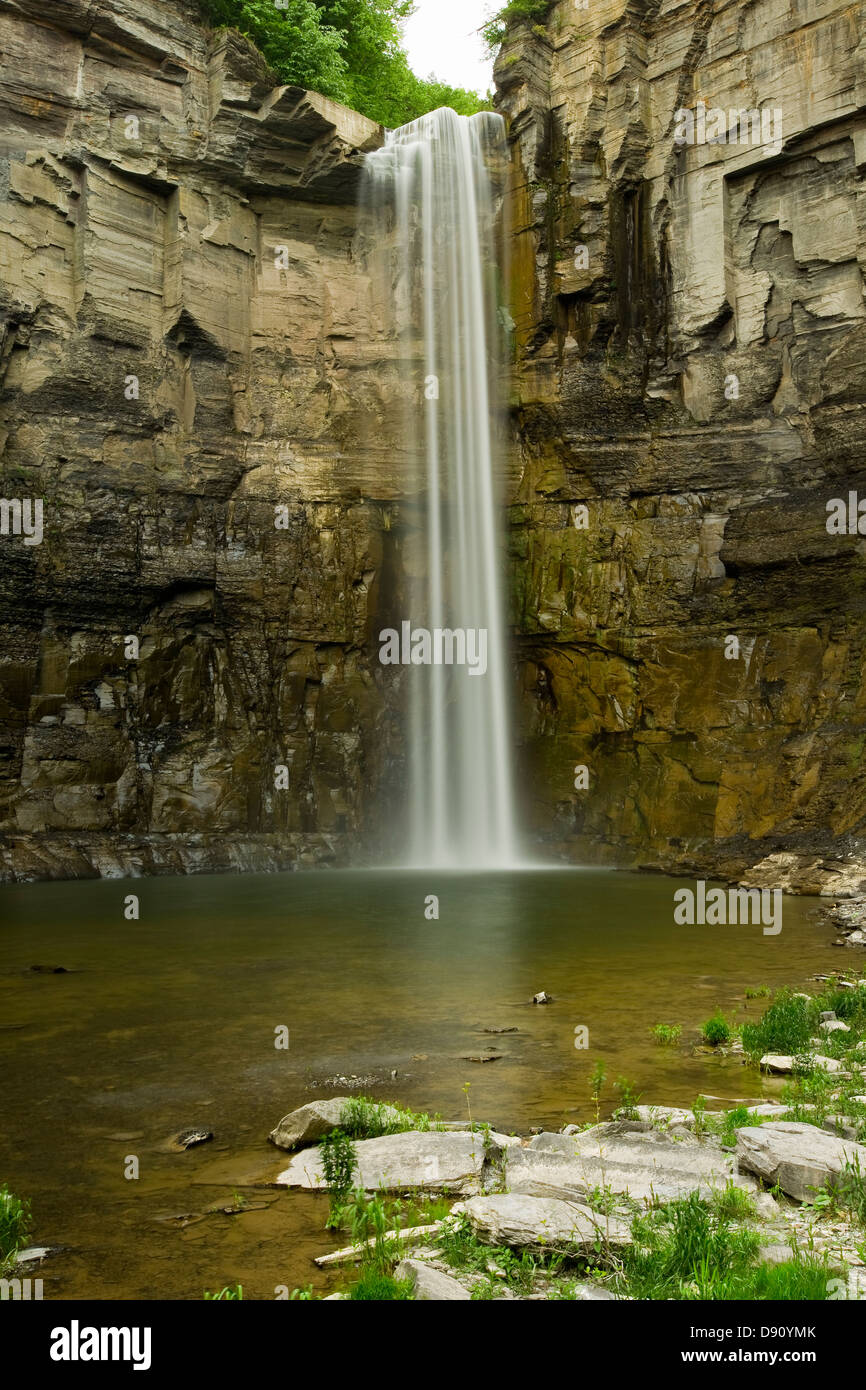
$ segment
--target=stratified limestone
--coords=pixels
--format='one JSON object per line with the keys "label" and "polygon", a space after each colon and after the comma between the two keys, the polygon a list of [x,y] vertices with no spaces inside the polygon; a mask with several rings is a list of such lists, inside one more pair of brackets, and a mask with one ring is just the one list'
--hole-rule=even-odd
{"label": "stratified limestone", "polygon": [[515,1193],[476,1196],[452,1209],[453,1214],[463,1213],[479,1239],[493,1245],[504,1245],[543,1252],[598,1253],[600,1248],[621,1249],[632,1242],[629,1223],[616,1217],[602,1215],[581,1204],[558,1199]]}
{"label": "stratified limestone", "polygon": [[[336,861],[374,825],[389,757],[391,717],[376,654],[383,576],[400,546],[390,512],[398,487],[388,402],[406,388],[379,327],[383,315],[356,247],[358,181],[364,152],[381,142],[381,127],[331,101],[277,81],[253,46],[239,35],[208,32],[194,0],[0,0],[0,381],[0,494],[45,499],[45,540],[29,548],[12,535],[0,538],[0,874],[23,878],[253,869]],[[288,791],[276,786],[278,766],[288,769]],[[128,655],[126,637],[138,639],[138,658]]]}
{"label": "stratified limestone", "polygon": [[[739,0],[594,0],[586,7],[560,0],[551,9],[545,36],[527,24],[515,27],[496,64],[500,108],[509,116],[514,151],[512,297],[517,353],[515,393],[518,448],[513,472],[512,611],[520,635],[521,725],[529,789],[524,802],[540,833],[567,857],[680,867],[711,863],[734,875],[777,850],[792,855],[791,888],[813,892],[839,879],[846,849],[858,849],[863,883],[866,558],[862,537],[827,534],[827,503],[855,491],[866,500],[866,199],[866,5],[830,0],[813,5],[742,4]],[[677,144],[677,111],[696,108],[707,101],[705,135],[723,133],[709,110],[725,111],[724,142]],[[730,141],[730,112],[758,111],[761,142],[738,120],[736,145]],[[589,768],[589,790],[575,789],[575,767]],[[725,658],[729,636],[739,639],[739,658]]]}
{"label": "stratified limestone", "polygon": [[[495,1134],[469,1133],[406,1132],[400,1134],[359,1141],[354,1146],[357,1164],[353,1182],[368,1191],[429,1191],[471,1194],[479,1193],[484,1186],[489,1159],[501,1157],[501,1149],[519,1146],[519,1141]],[[317,1190],[326,1188],[321,1152],[317,1147],[299,1152],[275,1179],[277,1185]]]}
{"label": "stratified limestone", "polygon": [[[350,110],[276,80],[247,40],[203,27],[195,0],[0,0],[0,495],[45,500],[43,544],[0,537],[0,874],[22,878],[252,869],[339,862],[380,824],[402,778],[401,681],[384,682],[374,636],[401,611],[416,525],[401,415],[419,387],[371,284],[355,201],[363,152],[381,141],[381,129]],[[863,4],[744,5],[738,0],[557,0],[545,30],[516,27],[496,71],[515,154],[510,205],[516,447],[510,460],[512,617],[519,636],[518,726],[524,811],[543,840],[567,858],[740,874],[757,863],[760,884],[836,894],[863,892],[866,561],[861,536],[827,533],[827,502],[866,494],[866,198],[866,46]],[[704,98],[717,111],[767,113],[769,140],[677,145],[677,113]]]}
{"label": "stratified limestone", "polygon": [[755,1174],[769,1187],[779,1186],[785,1193],[802,1202],[812,1201],[820,1190],[838,1188],[846,1168],[859,1166],[860,1172],[866,1172],[866,1146],[837,1137],[806,1123],[781,1121],[752,1128],[740,1128],[737,1133],[737,1157],[740,1164]]}
{"label": "stratified limestone", "polygon": [[574,1135],[543,1133],[531,1139],[525,1147],[510,1149],[507,1155],[506,1179],[509,1192],[580,1200],[598,1190],[627,1195],[639,1202],[672,1201],[697,1191],[704,1195],[725,1188],[730,1181],[747,1189],[756,1186],[751,1178],[738,1175],[730,1157],[720,1150],[701,1143],[685,1132],[673,1138],[637,1123],[611,1122]]}

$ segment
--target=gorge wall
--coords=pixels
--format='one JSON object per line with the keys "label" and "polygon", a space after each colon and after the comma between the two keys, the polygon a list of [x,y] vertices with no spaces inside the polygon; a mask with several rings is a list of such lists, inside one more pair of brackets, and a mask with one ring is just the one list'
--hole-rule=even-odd
{"label": "gorge wall", "polygon": [[[515,396],[519,457],[512,511],[512,594],[520,651],[524,782],[536,827],[569,858],[738,873],[771,855],[770,877],[812,891],[830,884],[841,864],[860,863],[866,806],[866,534],[828,534],[828,501],[866,495],[866,6],[830,0],[559,0],[544,26],[516,28],[498,57],[497,80],[515,151],[512,277],[517,346]],[[731,129],[731,112],[756,111],[751,123]],[[575,789],[577,766],[587,767],[589,789]]]}
{"label": "gorge wall", "polygon": [[[398,421],[420,386],[404,369],[366,271],[356,207],[362,154],[383,139],[380,127],[322,97],[279,86],[246,40],[208,33],[190,0],[0,0],[0,495],[45,500],[43,544],[0,536],[0,874],[14,878],[273,867],[342,861],[386,834],[403,758],[400,678],[383,677],[374,636],[398,614],[414,524]],[[827,501],[866,491],[866,196],[866,6],[829,0],[558,0],[544,25],[515,27],[497,62],[498,103],[510,122],[514,449],[509,461],[510,552],[523,815],[550,852],[568,859],[738,874],[771,855],[797,889],[826,887],[840,861],[859,864],[866,811],[866,537],[827,534]],[[676,112],[706,106],[782,113],[779,141],[677,144]]]}
{"label": "gorge wall", "polygon": [[[258,52],[238,36],[209,34],[193,0],[0,0],[2,415],[0,490],[4,499],[44,499],[44,540],[30,547],[12,533],[0,539],[0,821],[4,873],[16,877],[262,867],[338,860],[381,802],[388,752],[388,701],[369,633],[376,624],[400,462],[381,407],[391,369],[366,278],[354,258],[358,177],[364,151],[382,141],[380,127],[324,98],[275,84]],[[288,768],[288,789],[277,789],[275,767]]]}

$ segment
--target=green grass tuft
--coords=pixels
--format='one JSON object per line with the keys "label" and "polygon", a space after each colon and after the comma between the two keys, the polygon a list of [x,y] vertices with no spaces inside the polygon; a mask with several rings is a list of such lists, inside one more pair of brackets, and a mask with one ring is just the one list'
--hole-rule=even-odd
{"label": "green grass tuft", "polygon": [[14,1263],[18,1251],[25,1246],[30,1226],[30,1204],[14,1195],[4,1184],[0,1189],[0,1270]]}

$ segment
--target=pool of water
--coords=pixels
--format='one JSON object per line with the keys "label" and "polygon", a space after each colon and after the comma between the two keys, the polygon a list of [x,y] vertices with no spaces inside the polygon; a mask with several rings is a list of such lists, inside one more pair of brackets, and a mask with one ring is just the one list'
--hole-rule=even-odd
{"label": "pool of water", "polygon": [[[598,871],[563,870],[494,876],[350,872],[25,885],[0,889],[0,1180],[33,1202],[34,1242],[69,1247],[42,1267],[46,1298],[195,1298],[226,1283],[243,1282],[246,1297],[272,1298],[277,1285],[327,1287],[310,1260],[336,1244],[323,1230],[327,1207],[322,1198],[255,1187],[282,1165],[266,1136],[283,1114],[308,1100],[346,1091],[334,1076],[367,1077],[362,1091],[454,1119],[471,1114],[507,1131],[585,1120],[593,1114],[589,1076],[598,1058],[608,1070],[602,1112],[618,1103],[612,1083],[623,1075],[653,1103],[689,1103],[699,1091],[724,1100],[775,1095],[779,1089],[740,1062],[695,1051],[700,1024],[719,1006],[735,1020],[759,1015],[764,1003],[743,1004],[746,987],[799,984],[839,964],[832,933],[816,922],[814,901],[786,898],[782,933],[766,937],[759,926],[677,926],[673,914],[674,879]],[[168,1150],[173,1133],[198,1124],[214,1130],[214,1141],[181,1154]],[[682,1024],[682,1043],[673,1049],[657,1047],[649,1031],[659,1021]],[[230,1217],[207,1208],[232,1204],[236,1189],[261,1208]],[[123,904],[130,893],[140,897],[140,920],[126,921]],[[492,1048],[502,1056],[486,1064],[465,1060]],[[424,915],[430,894],[439,897],[439,920]],[[589,1049],[574,1047],[577,1027],[589,1029]],[[138,1180],[124,1176],[130,1154],[139,1160]],[[554,996],[549,1007],[528,1002],[541,989]],[[289,1029],[289,1050],[275,1048],[278,1029]],[[484,1028],[518,1028],[518,1033],[487,1034]]]}

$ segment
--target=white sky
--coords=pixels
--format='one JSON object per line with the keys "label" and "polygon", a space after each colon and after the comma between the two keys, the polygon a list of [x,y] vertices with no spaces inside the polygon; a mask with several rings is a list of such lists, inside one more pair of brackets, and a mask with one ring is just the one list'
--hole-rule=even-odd
{"label": "white sky", "polygon": [[486,57],[483,43],[477,31],[490,14],[502,7],[498,0],[415,0],[416,12],[405,26],[405,40],[411,67],[418,76],[425,78],[434,73],[441,80],[451,85],[479,91],[484,95],[492,85],[492,61]]}

